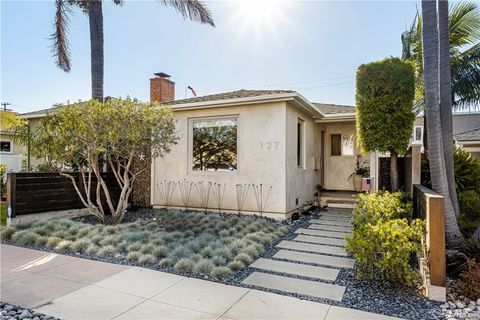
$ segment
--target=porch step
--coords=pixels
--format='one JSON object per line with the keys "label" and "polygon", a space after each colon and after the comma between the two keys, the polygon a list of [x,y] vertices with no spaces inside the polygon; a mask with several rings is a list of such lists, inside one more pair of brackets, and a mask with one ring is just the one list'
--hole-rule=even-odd
{"label": "porch step", "polygon": [[242,281],[242,283],[259,287],[282,291],[292,293],[310,296],[318,298],[324,298],[338,301],[342,300],[345,291],[345,287],[336,285],[314,281],[291,278],[282,276],[269,274],[261,272],[253,272],[252,274]]}
{"label": "porch step", "polygon": [[331,203],[333,202],[327,202],[327,207],[334,208],[346,208],[351,209],[355,208],[355,203],[351,204],[352,203],[341,202],[337,202]]}
{"label": "porch step", "polygon": [[275,246],[282,249],[288,249],[292,250],[312,252],[324,254],[329,254],[343,256],[347,256],[346,251],[342,248],[328,245],[314,244],[305,243],[293,241],[284,240]]}
{"label": "porch step", "polygon": [[264,270],[269,271],[289,274],[301,276],[311,278],[320,279],[330,281],[335,281],[339,273],[339,270],[335,269],[314,266],[290,262],[276,260],[270,259],[260,258],[252,263],[250,267]]}
{"label": "porch step", "polygon": [[354,259],[339,257],[330,256],[318,254],[309,253],[286,250],[280,250],[272,257],[279,259],[283,259],[292,261],[296,261],[314,264],[336,267],[337,268],[353,268],[355,261]]}

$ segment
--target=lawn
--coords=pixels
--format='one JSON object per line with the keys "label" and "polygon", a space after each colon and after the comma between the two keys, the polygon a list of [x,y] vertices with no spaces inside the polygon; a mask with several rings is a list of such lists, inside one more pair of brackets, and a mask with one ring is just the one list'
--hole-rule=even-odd
{"label": "lawn", "polygon": [[13,243],[18,245],[31,246],[61,253],[79,254],[108,261],[138,265],[159,269],[174,270],[179,273],[207,275],[219,278],[227,277],[233,272],[241,269],[250,263],[264,252],[267,246],[275,243],[288,232],[288,227],[280,223],[257,217],[208,213],[155,210],[148,218],[124,223],[115,227],[66,219],[46,221],[4,229],[1,234],[2,242]]}

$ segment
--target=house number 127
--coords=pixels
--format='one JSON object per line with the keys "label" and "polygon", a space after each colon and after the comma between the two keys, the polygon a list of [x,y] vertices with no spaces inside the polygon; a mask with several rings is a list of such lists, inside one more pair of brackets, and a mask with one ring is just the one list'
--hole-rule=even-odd
{"label": "house number 127", "polygon": [[267,149],[265,150],[273,149],[277,149],[279,145],[279,141],[263,141],[265,142],[260,142],[260,145],[262,150]]}

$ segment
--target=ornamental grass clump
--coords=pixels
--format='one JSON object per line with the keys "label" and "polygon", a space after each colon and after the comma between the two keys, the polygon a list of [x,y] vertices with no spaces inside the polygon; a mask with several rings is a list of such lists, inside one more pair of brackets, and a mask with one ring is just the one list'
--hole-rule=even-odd
{"label": "ornamental grass clump", "polygon": [[143,265],[148,264],[152,264],[156,262],[156,257],[151,254],[143,254],[138,257],[138,263]]}
{"label": "ornamental grass clump", "polygon": [[194,266],[194,272],[199,273],[205,274],[209,274],[213,267],[214,267],[210,260],[208,259],[201,259],[197,261]]}
{"label": "ornamental grass clump", "polygon": [[16,233],[12,236],[12,240],[16,242],[17,244],[24,245],[34,244],[38,237],[39,236],[35,233],[31,231],[27,230],[23,230]]}
{"label": "ornamental grass clump", "polygon": [[1,239],[2,241],[6,240],[10,240],[12,236],[17,230],[15,227],[9,227],[2,229],[0,233]]}
{"label": "ornamental grass clump", "polygon": [[139,242],[147,242],[149,237],[147,232],[141,231],[138,231],[134,232],[129,232],[124,234],[122,239],[130,243]]}
{"label": "ornamental grass clump", "polygon": [[178,272],[184,273],[189,272],[191,272],[194,268],[195,265],[193,261],[189,259],[185,258],[178,260],[178,262],[174,265],[174,269]]}
{"label": "ornamental grass clump", "polygon": [[116,248],[112,245],[107,245],[102,247],[97,251],[97,255],[101,257],[110,256],[111,256],[115,255],[116,251]]}
{"label": "ornamental grass clump", "polygon": [[421,252],[421,243],[425,233],[425,222],[419,219],[407,219],[410,204],[398,203],[399,199],[404,196],[397,193],[382,192],[378,194],[361,195],[353,214],[354,227],[352,237],[346,237],[347,244],[346,251],[355,255],[356,263],[356,278],[361,279],[375,279],[411,285],[418,276],[410,264],[410,258],[413,254]]}
{"label": "ornamental grass clump", "polygon": [[85,251],[91,244],[91,242],[85,239],[80,239],[72,243],[70,247],[73,251],[81,253],[85,252]]}
{"label": "ornamental grass clump", "polygon": [[217,277],[220,278],[224,278],[226,277],[232,273],[232,270],[229,268],[225,266],[217,266],[219,267],[214,267],[211,272],[212,275]]}

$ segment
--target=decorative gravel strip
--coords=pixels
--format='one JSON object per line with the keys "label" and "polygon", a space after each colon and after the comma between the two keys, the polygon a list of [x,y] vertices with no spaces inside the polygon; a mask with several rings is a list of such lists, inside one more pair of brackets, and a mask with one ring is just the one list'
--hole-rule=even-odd
{"label": "decorative gravel strip", "polygon": [[21,306],[4,302],[0,302],[0,312],[2,320],[58,320],[58,318],[42,314],[27,308],[22,308]]}

